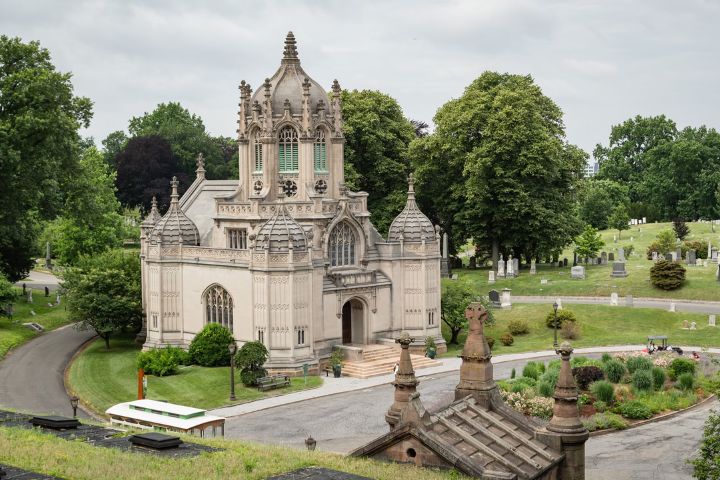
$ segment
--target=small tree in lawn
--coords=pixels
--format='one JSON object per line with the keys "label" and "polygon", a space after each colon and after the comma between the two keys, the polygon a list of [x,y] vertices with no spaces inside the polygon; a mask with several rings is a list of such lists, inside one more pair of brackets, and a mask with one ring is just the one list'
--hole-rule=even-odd
{"label": "small tree in lawn", "polygon": [[597,256],[597,254],[605,244],[600,235],[594,227],[587,225],[581,235],[575,240],[577,254],[582,258],[588,257],[593,258]]}
{"label": "small tree in lawn", "polygon": [[669,253],[675,250],[676,246],[676,237],[674,231],[669,229],[667,229],[658,233],[654,245],[658,248],[660,253],[665,254]]}
{"label": "small tree in lawn", "polygon": [[693,476],[699,480],[715,480],[720,478],[720,413],[712,410],[705,424],[703,436],[698,455],[695,459],[689,462],[694,466],[694,471]]}
{"label": "small tree in lawn", "polygon": [[675,235],[678,239],[683,240],[689,235],[690,229],[682,218],[677,218],[673,220],[673,228]]}
{"label": "small tree in lawn", "polygon": [[241,369],[240,374],[242,383],[246,386],[253,386],[257,385],[257,380],[265,376],[267,372],[263,367],[268,357],[268,352],[263,343],[256,341],[252,341],[244,344],[238,351],[235,358],[236,366]]}
{"label": "small tree in lawn", "polygon": [[630,218],[627,208],[624,204],[618,204],[614,209],[610,215],[608,219],[608,225],[612,228],[618,230],[618,240],[621,236],[621,232],[630,228],[629,226]]}
{"label": "small tree in lawn", "polygon": [[441,317],[451,332],[450,344],[457,344],[460,332],[467,327],[467,320],[465,316],[465,310],[469,304],[476,301],[481,301],[488,311],[488,318],[485,325],[491,325],[495,322],[491,311],[485,301],[480,296],[476,294],[472,286],[461,281],[453,281],[448,283],[444,286],[442,294]]}
{"label": "small tree in lawn", "polygon": [[78,329],[93,329],[105,342],[106,349],[108,349],[111,335],[126,328],[136,330],[140,327],[142,318],[140,275],[140,262],[137,254],[126,253],[118,249],[87,257],[81,257],[76,268],[67,269],[63,274],[64,281],[62,287],[66,292],[68,310],[70,318],[79,322]]}
{"label": "small tree in lawn", "polygon": [[673,290],[681,287],[685,279],[686,270],[680,263],[672,262],[660,258],[650,269],[650,275],[651,283],[656,287],[665,290]]}

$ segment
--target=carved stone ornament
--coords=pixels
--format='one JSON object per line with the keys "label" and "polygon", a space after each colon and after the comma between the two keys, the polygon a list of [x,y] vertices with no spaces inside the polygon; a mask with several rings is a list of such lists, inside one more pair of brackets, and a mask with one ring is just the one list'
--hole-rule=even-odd
{"label": "carved stone ornament", "polygon": [[288,197],[294,197],[297,193],[297,185],[295,181],[291,180],[286,180],[281,184],[281,188],[284,195]]}
{"label": "carved stone ornament", "polygon": [[253,185],[253,189],[256,195],[259,195],[262,190],[263,186],[263,182],[260,180],[256,180]]}
{"label": "carved stone ornament", "polygon": [[315,182],[314,190],[315,188],[316,193],[321,194],[321,195],[326,193],[327,189],[327,184],[326,180],[322,179],[320,179]]}

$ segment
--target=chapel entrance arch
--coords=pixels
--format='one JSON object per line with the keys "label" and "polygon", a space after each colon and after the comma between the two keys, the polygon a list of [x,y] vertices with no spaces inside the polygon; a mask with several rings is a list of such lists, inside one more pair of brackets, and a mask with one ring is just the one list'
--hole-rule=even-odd
{"label": "chapel entrance arch", "polygon": [[364,318],[365,310],[363,302],[355,298],[346,301],[342,309],[342,344],[365,344],[365,330],[364,326],[365,320]]}

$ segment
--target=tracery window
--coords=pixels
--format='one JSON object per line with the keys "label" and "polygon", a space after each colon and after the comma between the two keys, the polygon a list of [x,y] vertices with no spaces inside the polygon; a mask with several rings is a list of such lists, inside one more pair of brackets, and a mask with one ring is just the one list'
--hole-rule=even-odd
{"label": "tracery window", "polygon": [[259,132],[255,134],[254,147],[254,173],[263,173],[263,150]]}
{"label": "tracery window", "polygon": [[328,170],[327,166],[326,147],[325,130],[322,128],[318,128],[316,131],[316,136],[314,144],[314,170],[317,172],[327,172]]}
{"label": "tracery window", "polygon": [[227,328],[232,332],[233,330],[233,302],[231,297],[227,291],[222,287],[218,285],[214,285],[207,290],[204,295],[204,300],[206,311],[206,323],[217,323]]}
{"label": "tracery window", "polygon": [[331,266],[343,266],[355,264],[355,257],[356,239],[352,228],[345,222],[340,222],[333,230],[330,236],[329,243],[329,253]]}
{"label": "tracery window", "polygon": [[247,249],[247,229],[227,229],[227,244],[228,248],[233,249]]}
{"label": "tracery window", "polygon": [[279,172],[282,173],[299,172],[298,153],[298,136],[297,132],[294,128],[287,126],[282,129],[279,134],[278,151]]}

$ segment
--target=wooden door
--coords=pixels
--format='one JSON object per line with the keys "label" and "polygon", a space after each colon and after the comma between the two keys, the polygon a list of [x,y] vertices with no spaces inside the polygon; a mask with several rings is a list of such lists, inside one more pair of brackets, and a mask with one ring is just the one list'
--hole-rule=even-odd
{"label": "wooden door", "polygon": [[342,309],[342,344],[348,344],[352,343],[352,326],[351,317],[352,315],[351,302],[346,302]]}

